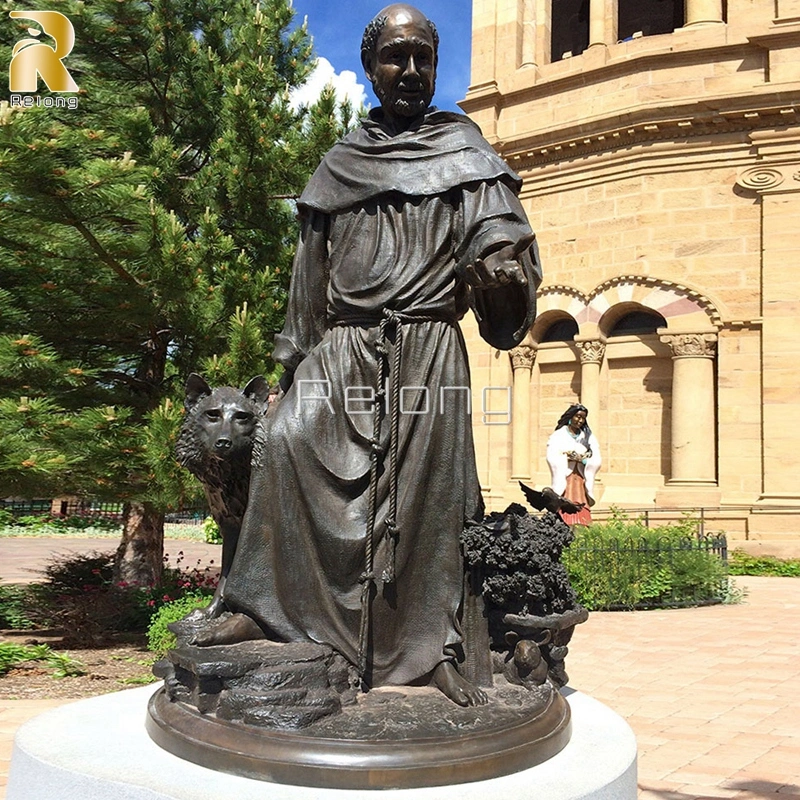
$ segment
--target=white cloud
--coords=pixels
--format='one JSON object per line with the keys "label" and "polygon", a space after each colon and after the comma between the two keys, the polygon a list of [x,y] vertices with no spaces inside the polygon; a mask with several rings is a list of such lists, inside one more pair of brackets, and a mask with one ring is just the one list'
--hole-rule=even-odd
{"label": "white cloud", "polygon": [[329,83],[333,83],[338,103],[349,99],[354,108],[358,108],[361,104],[366,102],[366,94],[364,86],[358,82],[356,74],[348,69],[337,74],[332,64],[326,58],[318,57],[317,66],[303,85],[292,91],[291,96],[291,104],[294,109],[302,105],[310,105],[316,101],[322,90]]}

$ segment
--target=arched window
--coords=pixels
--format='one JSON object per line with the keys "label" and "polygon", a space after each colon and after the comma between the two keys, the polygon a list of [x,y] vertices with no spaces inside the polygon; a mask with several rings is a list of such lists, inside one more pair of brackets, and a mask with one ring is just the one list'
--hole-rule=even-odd
{"label": "arched window", "polygon": [[560,60],[567,54],[575,56],[587,49],[589,42],[589,0],[552,0],[551,15],[551,62],[556,62]]}
{"label": "arched window", "polygon": [[684,25],[684,0],[618,0],[618,37],[621,42],[632,38],[637,34],[646,36],[669,33]]}
{"label": "arched window", "polygon": [[655,333],[658,328],[662,327],[666,327],[666,320],[658,312],[647,310],[636,310],[628,313],[621,317],[614,325],[608,334],[611,337],[620,336],[650,334]]}
{"label": "arched window", "polygon": [[563,318],[557,320],[550,325],[545,332],[540,341],[541,343],[554,342],[572,342],[574,337],[578,332],[578,326],[574,319],[570,318]]}

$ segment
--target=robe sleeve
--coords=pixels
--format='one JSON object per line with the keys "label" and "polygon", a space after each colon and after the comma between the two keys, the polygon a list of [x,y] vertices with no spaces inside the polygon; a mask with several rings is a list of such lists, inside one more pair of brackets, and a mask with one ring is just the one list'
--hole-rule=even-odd
{"label": "robe sleeve", "polygon": [[273,358],[285,367],[285,378],[281,382],[282,388],[287,389],[299,364],[322,339],[329,326],[327,316],[327,293],[330,269],[327,247],[328,217],[322,213],[305,209],[301,218],[301,232],[293,264],[286,318],[282,332],[276,336]]}
{"label": "robe sleeve", "polygon": [[[468,265],[507,245],[516,243],[531,232],[524,210],[514,190],[501,180],[469,184],[462,189],[462,237],[456,252],[456,272],[461,274]],[[542,274],[536,240],[519,255],[518,260],[528,280],[527,286],[510,284],[490,289],[470,288],[470,304],[477,319],[482,337],[494,347],[507,350],[519,344],[525,337],[536,316],[536,292],[542,280]]]}
{"label": "robe sleeve", "polygon": [[563,439],[563,434],[559,428],[548,438],[546,453],[546,458],[551,474],[551,487],[557,494],[562,495],[566,489],[567,478],[571,471],[569,467],[569,463],[566,454],[565,443]]}

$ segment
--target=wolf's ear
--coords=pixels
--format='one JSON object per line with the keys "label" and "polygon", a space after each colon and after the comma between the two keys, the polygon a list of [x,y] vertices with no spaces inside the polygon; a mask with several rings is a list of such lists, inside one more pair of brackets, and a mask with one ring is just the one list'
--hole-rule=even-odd
{"label": "wolf's ear", "polygon": [[184,404],[186,409],[189,410],[195,406],[200,399],[211,394],[211,389],[206,381],[199,374],[191,373],[186,382]]}
{"label": "wolf's ear", "polygon": [[246,386],[242,390],[242,394],[246,397],[258,403],[263,403],[267,401],[269,390],[269,386],[263,376],[257,376],[250,380]]}

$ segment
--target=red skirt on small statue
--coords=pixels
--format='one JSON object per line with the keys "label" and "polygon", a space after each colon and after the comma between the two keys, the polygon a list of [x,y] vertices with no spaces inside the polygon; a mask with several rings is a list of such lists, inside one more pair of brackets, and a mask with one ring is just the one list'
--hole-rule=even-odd
{"label": "red skirt on small statue", "polygon": [[559,515],[567,525],[573,526],[577,524],[584,525],[590,525],[592,520],[589,505],[589,501],[586,492],[584,479],[577,471],[573,471],[567,478],[564,496],[569,500],[575,503],[583,503],[585,507],[578,512],[573,514],[566,513],[563,511],[559,511]]}

